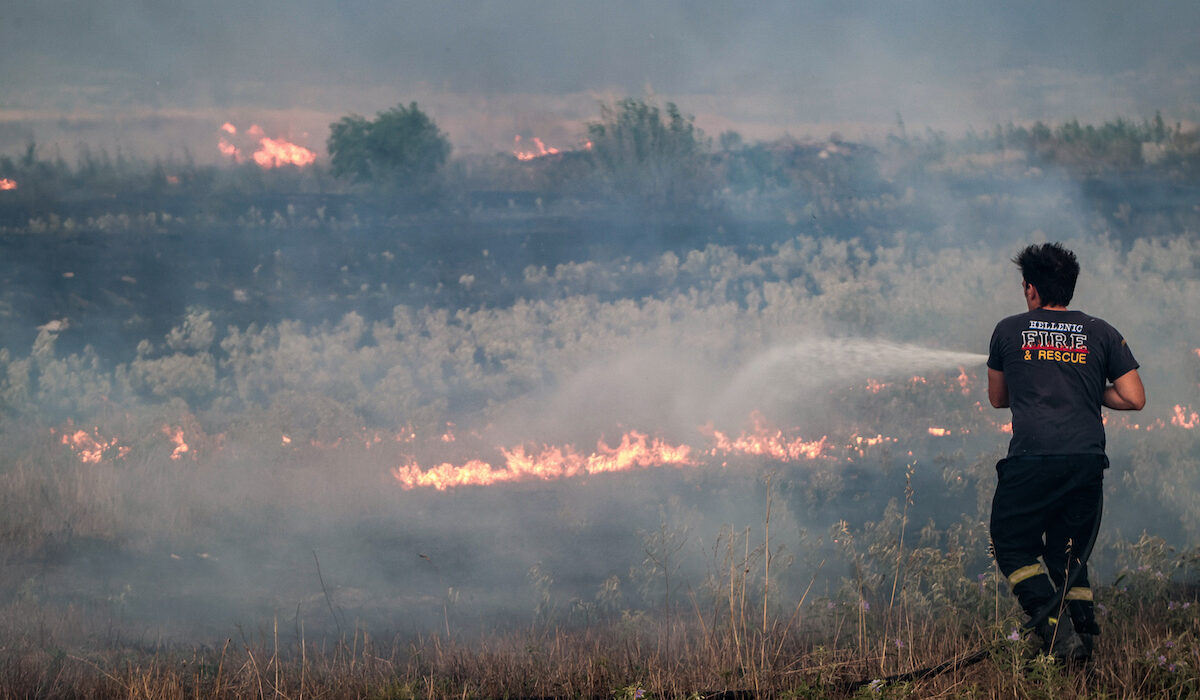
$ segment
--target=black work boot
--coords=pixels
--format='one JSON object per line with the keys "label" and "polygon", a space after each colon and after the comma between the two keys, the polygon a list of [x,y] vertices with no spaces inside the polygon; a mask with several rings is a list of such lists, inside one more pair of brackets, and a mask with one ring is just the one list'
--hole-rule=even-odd
{"label": "black work boot", "polygon": [[1073,661],[1083,663],[1087,663],[1091,661],[1093,656],[1096,638],[1094,634],[1083,632],[1077,633],[1080,643],[1080,648],[1073,657]]}
{"label": "black work boot", "polygon": [[1071,618],[1072,625],[1080,639],[1084,653],[1083,660],[1090,661],[1093,657],[1095,646],[1100,629],[1090,611],[1080,615],[1076,615],[1073,609]]}
{"label": "black work boot", "polygon": [[1036,626],[1034,631],[1041,642],[1039,653],[1051,656],[1065,664],[1081,663],[1087,661],[1091,655],[1091,645],[1086,642],[1074,631],[1069,618],[1049,618]]}

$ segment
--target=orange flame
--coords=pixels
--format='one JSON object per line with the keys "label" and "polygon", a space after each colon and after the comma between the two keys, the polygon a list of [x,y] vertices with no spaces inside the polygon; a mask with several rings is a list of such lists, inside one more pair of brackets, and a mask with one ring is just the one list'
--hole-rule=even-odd
{"label": "orange flame", "polygon": [[258,165],[265,169],[287,165],[294,165],[298,167],[303,167],[315,162],[316,155],[313,151],[282,139],[274,139],[264,136],[260,141],[260,149],[253,154],[253,158]]}
{"label": "orange flame", "polygon": [[1174,414],[1171,420],[1171,424],[1185,429],[1192,429],[1200,425],[1200,414],[1194,411],[1190,411],[1190,406],[1186,409],[1180,405],[1175,405],[1173,410]]}
{"label": "orange flame", "polygon": [[0,178],[0,191],[5,191],[16,190],[18,186],[17,181],[7,178]]}
{"label": "orange flame", "polygon": [[173,428],[165,424],[162,428],[162,433],[167,436],[174,446],[175,446],[170,456],[171,460],[178,460],[185,454],[190,453],[190,448],[184,439],[184,432],[182,427]]}
{"label": "orange flame", "polygon": [[942,437],[947,436],[951,434],[950,430],[946,428],[936,427],[928,427],[928,433],[933,436]]}
{"label": "orange flame", "polygon": [[611,447],[601,441],[593,453],[584,456],[569,446],[563,447],[545,446],[536,454],[527,453],[523,445],[510,450],[500,449],[505,458],[505,467],[497,468],[481,460],[471,460],[460,466],[444,463],[423,472],[415,462],[394,468],[392,472],[403,488],[432,487],[443,491],[454,486],[481,485],[538,479],[551,480],[579,475],[664,466],[690,466],[695,464],[690,457],[690,447],[676,446],[632,430],[623,435],[619,446]]}
{"label": "orange flame", "polygon": [[233,159],[237,163],[241,163],[243,159],[241,153],[240,149],[235,146],[224,138],[221,138],[218,143],[218,148],[222,154]]}
{"label": "orange flame", "polygon": [[874,379],[868,379],[866,387],[867,391],[874,394],[878,394],[884,389],[889,387],[890,383],[882,383]]}
{"label": "orange flame", "polygon": [[709,437],[714,444],[709,454],[734,454],[769,457],[784,462],[797,460],[801,458],[814,459],[821,456],[828,446],[827,435],[816,441],[806,441],[801,438],[789,439],[785,438],[781,430],[766,427],[760,414],[754,413],[752,417],[755,429],[749,433],[745,433],[732,440],[709,424],[702,427],[701,432]]}
{"label": "orange flame", "polygon": [[[289,165],[304,167],[316,161],[316,153],[309,149],[281,138],[271,138],[266,136],[262,128],[256,124],[252,124],[245,132],[246,135],[257,139],[258,148],[250,156],[262,168],[267,169]],[[222,154],[239,164],[244,160],[242,149],[224,136],[218,138],[218,148]],[[238,135],[238,128],[229,122],[225,122],[219,130],[230,136]]]}
{"label": "orange flame", "polygon": [[961,388],[962,395],[966,396],[971,393],[971,380],[968,374],[966,373],[965,368],[960,367],[960,372],[956,380]]}
{"label": "orange flame", "polygon": [[111,456],[116,459],[123,458],[130,452],[131,448],[119,445],[117,437],[107,441],[100,437],[98,428],[94,428],[91,434],[84,430],[79,430],[69,433],[64,433],[61,438],[61,444],[68,446],[76,453],[82,463],[87,464],[96,464],[102,461],[106,455]]}
{"label": "orange flame", "polygon": [[560,153],[560,149],[551,147],[547,148],[539,137],[534,137],[533,140],[537,150],[522,150],[520,146],[521,139],[520,135],[516,135],[514,141],[514,148],[513,153],[517,160],[526,161],[550,155],[554,155]]}

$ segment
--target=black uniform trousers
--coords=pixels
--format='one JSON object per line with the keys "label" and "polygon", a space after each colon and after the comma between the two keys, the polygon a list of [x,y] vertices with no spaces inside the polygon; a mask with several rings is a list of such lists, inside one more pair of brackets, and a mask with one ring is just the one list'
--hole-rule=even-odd
{"label": "black uniform trousers", "polygon": [[1008,580],[1023,609],[1031,616],[1057,596],[1069,575],[1078,567],[1083,567],[1066,596],[1073,625],[1079,633],[1099,634],[1094,615],[1093,596],[1088,579],[1086,565],[1077,558],[1088,545],[1102,511],[1103,473],[1108,464],[1105,455],[1084,455],[1012,456],[997,463],[998,482],[993,501],[990,528],[997,565]]}

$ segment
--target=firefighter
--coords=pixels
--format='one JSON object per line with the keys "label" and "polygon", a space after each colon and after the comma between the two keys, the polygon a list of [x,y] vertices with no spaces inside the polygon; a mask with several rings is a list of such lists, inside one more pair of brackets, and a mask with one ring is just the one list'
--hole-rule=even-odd
{"label": "firefighter", "polygon": [[1098,628],[1085,563],[1078,556],[1093,537],[1101,514],[1104,470],[1108,465],[1100,406],[1118,410],[1142,410],[1146,397],[1134,356],[1120,333],[1101,319],[1068,308],[1080,269],[1074,254],[1057,242],[1027,246],[1012,260],[1020,269],[1027,312],[1002,319],[996,326],[990,342],[988,365],[988,396],[992,407],[1012,409],[1012,436],[1006,457],[996,464],[998,480],[992,506],[990,529],[996,560],[1024,611],[1031,617],[1064,593],[1060,590],[1075,569],[1081,568],[1065,595],[1067,614],[1059,618],[1059,608],[1033,629],[1041,641],[1041,651],[1068,662],[1090,660]]}

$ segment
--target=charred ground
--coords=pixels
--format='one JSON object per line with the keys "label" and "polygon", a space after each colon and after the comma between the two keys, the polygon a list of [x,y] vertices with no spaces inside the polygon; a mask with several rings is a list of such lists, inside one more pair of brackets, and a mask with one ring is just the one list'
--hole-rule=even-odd
{"label": "charred ground", "polygon": [[[472,686],[484,694],[597,695],[642,682],[665,694],[720,687],[817,688],[827,678],[918,666],[986,636],[1002,644],[1016,613],[986,559],[986,512],[993,465],[1005,442],[1001,414],[982,409],[981,367],[911,367],[896,346],[981,352],[993,322],[1019,302],[1008,257],[1028,240],[1065,239],[1086,262],[1079,303],[1114,322],[1132,340],[1155,404],[1135,423],[1110,420],[1113,499],[1096,563],[1109,576],[1114,627],[1135,650],[1102,671],[1108,688],[1177,688],[1157,653],[1177,664],[1196,627],[1177,610],[1192,599],[1196,501],[1199,293],[1194,138],[1180,131],[1153,163],[1064,129],[1059,137],[1005,131],[977,140],[906,139],[870,146],[840,142],[758,144],[705,154],[706,175],[660,191],[677,199],[644,201],[592,172],[579,154],[520,163],[507,156],[455,164],[425,206],[336,181],[320,171],[213,170],[165,162],[140,179],[105,181],[102,168],[15,165],[19,189],[0,192],[0,453],[5,659],[15,688],[55,688],[58,650],[116,669],[97,649],[194,649],[197,684],[218,694],[247,691],[265,676],[242,654],[236,675],[223,675],[221,650],[201,646],[245,628],[240,652],[260,657],[269,626],[286,627],[274,682],[291,692],[307,683],[304,638],[330,641],[322,672],[366,693],[455,695]],[[788,438],[830,439],[821,457],[791,461],[703,452],[694,466],[445,490],[403,490],[390,471],[405,461],[502,464],[498,445],[571,443],[583,451],[632,427],[707,449],[695,428],[708,419],[731,434],[757,409]],[[364,634],[398,635],[389,653],[372,644],[372,671],[340,666]],[[90,463],[63,438],[78,430],[111,443]],[[80,670],[74,688],[131,688]],[[759,367],[779,348],[802,372]],[[122,678],[177,671],[147,661]],[[190,451],[170,440],[180,429]]]}

